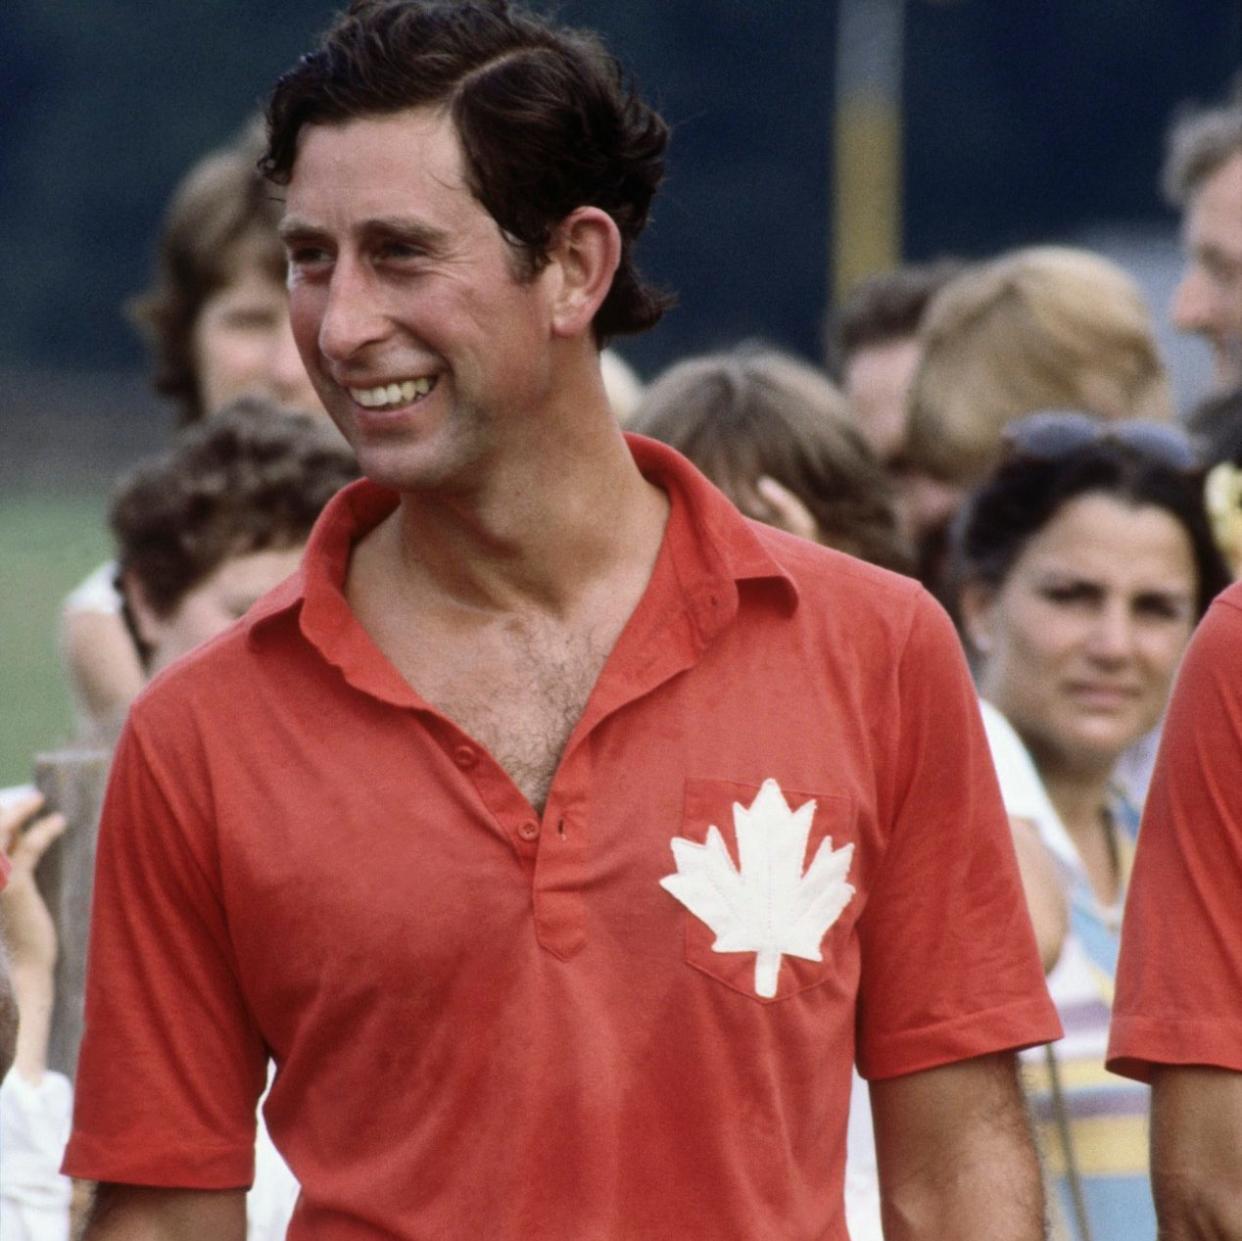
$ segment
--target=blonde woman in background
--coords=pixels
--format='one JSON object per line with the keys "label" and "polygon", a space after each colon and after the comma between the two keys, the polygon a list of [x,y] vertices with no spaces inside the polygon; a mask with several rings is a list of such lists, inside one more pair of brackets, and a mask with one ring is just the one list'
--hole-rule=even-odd
{"label": "blonde woman in background", "polygon": [[1105,419],[1173,420],[1174,408],[1166,375],[1155,341],[1150,313],[1135,282],[1117,264],[1085,250],[1050,246],[1019,249],[977,266],[950,282],[930,304],[921,329],[923,355],[910,391],[910,456],[933,476],[965,487],[978,482],[997,461],[1004,429],[1012,420],[1039,409],[1072,408]]}

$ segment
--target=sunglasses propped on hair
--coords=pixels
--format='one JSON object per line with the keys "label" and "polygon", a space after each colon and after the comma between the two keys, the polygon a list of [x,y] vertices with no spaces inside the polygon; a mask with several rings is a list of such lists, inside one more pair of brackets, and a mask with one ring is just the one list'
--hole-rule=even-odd
{"label": "sunglasses propped on hair", "polygon": [[1142,458],[1184,473],[1196,473],[1204,467],[1195,440],[1180,428],[1169,424],[1138,420],[1106,421],[1081,412],[1048,410],[1030,414],[1011,423],[1005,429],[1003,440],[1009,459],[1024,458],[1052,463],[1093,445],[1117,445]]}

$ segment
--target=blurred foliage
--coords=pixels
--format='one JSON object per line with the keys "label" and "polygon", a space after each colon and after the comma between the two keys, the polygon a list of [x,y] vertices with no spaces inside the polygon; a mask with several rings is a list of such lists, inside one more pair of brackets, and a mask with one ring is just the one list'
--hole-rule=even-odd
{"label": "blurred foliage", "polygon": [[[0,63],[7,107],[0,139],[0,226],[7,259],[6,297],[0,301],[0,365],[83,369],[137,366],[141,354],[118,306],[144,284],[163,203],[189,162],[237,128],[274,78],[331,19],[331,7],[316,0],[167,0],[5,0],[0,9]],[[1132,218],[1161,211],[1153,186],[1164,122],[1176,100],[1217,95],[1242,55],[1236,0],[908,0],[907,121],[907,247],[914,258],[945,250],[977,253],[1104,216]],[[564,21],[598,27],[675,125],[669,184],[639,258],[651,275],[681,291],[681,306],[656,334],[625,349],[646,372],[682,353],[758,333],[816,357],[827,277],[828,127],[831,114],[834,4],[825,0],[566,0],[555,7]]]}

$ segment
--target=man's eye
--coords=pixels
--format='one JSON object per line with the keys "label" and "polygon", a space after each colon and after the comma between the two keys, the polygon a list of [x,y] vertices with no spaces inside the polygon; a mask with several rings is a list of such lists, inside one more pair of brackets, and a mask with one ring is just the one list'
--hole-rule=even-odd
{"label": "man's eye", "polygon": [[385,243],[378,247],[378,255],[381,259],[401,261],[415,260],[424,257],[425,251],[415,244],[393,241]]}
{"label": "man's eye", "polygon": [[319,265],[328,261],[329,256],[326,250],[321,247],[299,246],[290,249],[287,254],[287,260],[290,267],[304,268]]}

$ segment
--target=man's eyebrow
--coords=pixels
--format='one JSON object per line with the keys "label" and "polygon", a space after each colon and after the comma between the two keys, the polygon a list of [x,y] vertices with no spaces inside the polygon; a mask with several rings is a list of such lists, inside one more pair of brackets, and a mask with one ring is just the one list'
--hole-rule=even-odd
{"label": "man's eyebrow", "polygon": [[432,252],[443,250],[447,246],[448,234],[443,230],[420,220],[402,217],[378,217],[363,222],[358,231],[366,238],[378,238],[398,240]]}
{"label": "man's eyebrow", "polygon": [[[365,240],[382,239],[395,239],[432,252],[441,251],[447,247],[448,235],[444,230],[418,220],[400,217],[377,217],[363,221],[354,231]],[[325,239],[328,234],[326,230],[301,217],[290,215],[280,221],[277,227],[280,238],[285,242]]]}
{"label": "man's eyebrow", "polygon": [[307,221],[297,216],[287,215],[277,223],[277,232],[282,241],[286,242],[303,239],[318,238],[324,236],[323,231]]}

